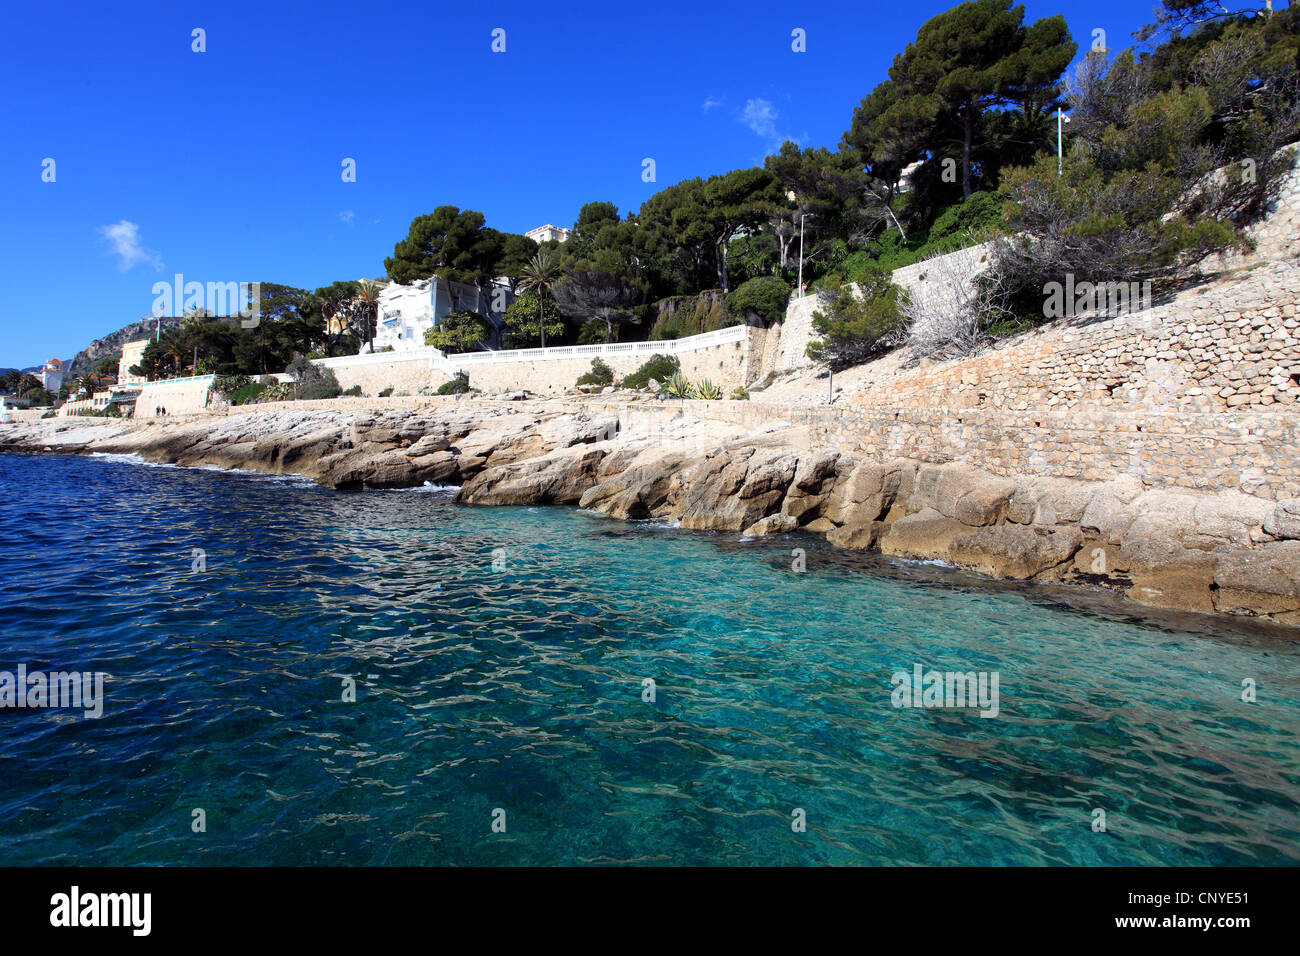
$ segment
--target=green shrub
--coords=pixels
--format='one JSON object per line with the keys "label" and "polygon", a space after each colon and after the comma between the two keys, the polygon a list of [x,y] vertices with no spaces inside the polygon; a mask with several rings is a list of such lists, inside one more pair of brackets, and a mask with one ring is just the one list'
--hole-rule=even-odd
{"label": "green shrub", "polygon": [[740,386],[733,390],[730,400],[741,401],[747,401],[750,397],[749,393],[745,387]]}
{"label": "green shrub", "polygon": [[632,389],[646,388],[651,378],[663,383],[680,371],[680,361],[677,357],[655,353],[642,366],[622,380],[622,387]]}
{"label": "green shrub", "polygon": [[725,294],[720,290],[705,290],[694,296],[677,296],[660,300],[657,304],[658,314],[649,334],[650,340],[671,340],[737,325],[743,323],[744,317],[732,315],[726,305]]}
{"label": "green shrub", "polygon": [[359,384],[351,387],[343,391],[341,395],[345,396],[358,397],[362,395],[362,390]]}
{"label": "green shrub", "polygon": [[731,314],[745,319],[751,311],[758,315],[761,320],[769,325],[783,320],[789,303],[791,287],[781,279],[773,276],[764,276],[751,279],[743,283],[730,293],[727,298],[727,307]]}
{"label": "green shrub", "polygon": [[592,360],[591,370],[578,377],[575,385],[594,385],[605,386],[614,384],[614,374],[612,368],[598,357]]}
{"label": "green shrub", "polygon": [[297,389],[295,397],[298,400],[318,400],[336,398],[342,393],[342,389],[331,370],[326,370],[327,375],[316,381],[311,382],[301,386]]}
{"label": "green shrub", "polygon": [[578,336],[578,344],[602,344],[609,342],[609,328],[603,320],[596,319],[583,323]]}
{"label": "green shrub", "polygon": [[379,392],[379,397],[388,397],[392,395],[394,390],[395,389],[391,386],[385,388]]}
{"label": "green shrub", "polygon": [[436,392],[437,395],[446,395],[466,393],[470,390],[467,377],[458,376],[439,386]]}
{"label": "green shrub", "polygon": [[287,370],[295,379],[292,389],[292,395],[297,400],[316,400],[334,398],[340,395],[342,390],[333,371],[326,367],[318,365],[305,356],[299,356],[290,363]]}
{"label": "green shrub", "polygon": [[814,292],[833,292],[840,289],[844,285],[846,280],[843,274],[837,271],[833,271],[825,276],[816,280],[810,284],[809,291]]}
{"label": "green shrub", "polygon": [[259,382],[250,382],[227,394],[230,403],[236,406],[246,404],[251,401],[262,397],[269,387]]}
{"label": "green shrub", "polygon": [[446,353],[460,353],[476,350],[489,334],[489,329],[483,318],[475,313],[464,310],[458,310],[450,313],[444,317],[439,325],[426,330],[424,334],[424,345],[436,347]]}
{"label": "green shrub", "polygon": [[931,256],[978,244],[1002,232],[1002,210],[1006,201],[1005,196],[993,191],[975,191],[970,196],[938,210],[930,222],[916,222],[908,226],[907,239],[903,239],[897,229],[891,228],[859,250],[847,256],[840,265],[849,282],[861,283],[869,274],[880,271],[889,271],[913,264]]}
{"label": "green shrub", "polygon": [[287,382],[276,382],[266,386],[258,401],[282,401],[290,399],[293,393],[293,383]]}
{"label": "green shrub", "polygon": [[917,258],[922,258],[940,251],[951,251],[981,242],[1000,230],[1005,197],[994,191],[976,191],[965,199],[943,209],[936,217],[928,232],[923,253]]}
{"label": "green shrub", "polygon": [[721,389],[708,379],[704,379],[691,388],[691,397],[702,400],[720,400],[722,397]]}
{"label": "green shrub", "polygon": [[216,375],[211,387],[213,391],[230,398],[238,391],[251,383],[250,376],[243,374],[234,375]]}
{"label": "green shrub", "polygon": [[673,374],[662,386],[661,391],[670,396],[683,399],[693,397],[693,387],[679,371]]}
{"label": "green shrub", "polygon": [[860,285],[861,297],[855,296],[850,285],[824,295],[825,306],[813,313],[813,327],[822,338],[809,344],[806,351],[813,360],[827,362],[836,370],[860,363],[890,347],[904,324],[899,307],[900,289],[891,282],[888,273],[874,272],[866,277]]}

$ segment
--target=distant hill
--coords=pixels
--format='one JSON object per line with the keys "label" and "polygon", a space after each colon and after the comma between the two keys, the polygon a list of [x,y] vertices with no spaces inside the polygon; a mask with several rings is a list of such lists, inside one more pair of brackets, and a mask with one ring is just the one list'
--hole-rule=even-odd
{"label": "distant hill", "polygon": [[[68,376],[74,377],[92,372],[96,364],[105,358],[121,353],[124,343],[146,338],[153,338],[158,327],[158,319],[148,315],[102,338],[96,339],[72,358]],[[162,317],[160,326],[164,331],[179,327],[181,317]]]}

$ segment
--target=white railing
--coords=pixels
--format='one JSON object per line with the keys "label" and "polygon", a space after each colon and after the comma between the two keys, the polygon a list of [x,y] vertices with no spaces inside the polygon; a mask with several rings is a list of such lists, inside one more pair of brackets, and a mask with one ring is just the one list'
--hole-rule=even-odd
{"label": "white railing", "polygon": [[320,366],[333,369],[404,362],[427,361],[429,369],[438,369],[450,376],[456,375],[456,367],[450,363],[444,353],[432,346],[408,350],[379,352],[319,359],[312,359],[313,363]]}
{"label": "white railing", "polygon": [[435,348],[429,347],[317,359],[312,359],[313,363],[327,368],[338,369],[381,364],[427,361],[429,369],[437,369],[453,377],[462,367],[487,363],[558,360],[604,356],[670,354],[685,352],[745,340],[746,325],[738,325],[722,329],[673,340],[607,343],[556,347],[472,352],[447,355]]}
{"label": "white railing", "polygon": [[476,365],[486,363],[557,360],[600,356],[670,354],[690,351],[745,340],[746,326],[738,325],[676,340],[607,343],[558,347],[461,353],[446,356],[446,360],[454,366]]}
{"label": "white railing", "polygon": [[181,384],[206,380],[211,381],[215,379],[215,375],[209,374],[208,375],[192,376],[178,378],[164,379],[158,379],[139,383],[142,387],[161,386],[169,386],[175,384]]}

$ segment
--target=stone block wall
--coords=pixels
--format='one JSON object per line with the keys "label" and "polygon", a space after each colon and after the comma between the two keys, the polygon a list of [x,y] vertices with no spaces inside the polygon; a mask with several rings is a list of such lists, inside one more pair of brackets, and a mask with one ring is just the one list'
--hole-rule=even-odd
{"label": "stone block wall", "polygon": [[812,364],[806,353],[806,346],[817,337],[812,326],[812,315],[819,307],[819,298],[815,292],[791,301],[780,329],[777,353],[772,369],[779,373],[789,372]]}
{"label": "stone block wall", "polygon": [[1255,268],[1190,291],[1151,309],[1107,319],[1079,319],[1042,328],[1006,341],[996,349],[973,358],[928,366],[895,378],[887,386],[854,396],[853,401],[863,407],[940,403],[953,408],[1001,408],[1018,411],[1052,410],[1086,406],[1091,410],[1135,410],[1172,413],[1186,411],[1211,412],[1279,405],[1294,406],[1300,398],[1300,268],[1282,262]]}
{"label": "stone block wall", "polygon": [[1207,491],[1229,489],[1267,499],[1300,497],[1300,409],[1275,405],[1244,413],[1157,413],[1129,409],[1080,413],[1074,408],[1027,413],[1003,407],[968,408],[939,405],[898,405],[798,407],[743,401],[691,401],[604,403],[592,398],[602,412],[619,415],[621,427],[653,436],[668,425],[712,421],[733,422],[749,430],[792,426],[806,429],[808,446],[884,461],[900,458],[936,463],[961,461],[1004,477],[1042,476],[1104,482],[1128,474],[1152,487],[1182,487]]}

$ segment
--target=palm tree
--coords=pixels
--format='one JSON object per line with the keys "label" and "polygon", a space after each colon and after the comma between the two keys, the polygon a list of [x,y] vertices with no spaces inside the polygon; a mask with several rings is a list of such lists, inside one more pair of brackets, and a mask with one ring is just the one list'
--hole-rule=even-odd
{"label": "palm tree", "polygon": [[539,322],[541,334],[541,346],[545,348],[544,293],[548,290],[552,290],[562,275],[559,259],[551,249],[541,249],[522,267],[519,287],[524,291],[536,291],[539,298]]}
{"label": "palm tree", "polygon": [[178,377],[181,370],[182,362],[188,357],[189,349],[184,335],[179,328],[168,332],[163,339],[164,354],[173,360],[175,371]]}
{"label": "palm tree", "polygon": [[357,293],[354,302],[357,307],[363,326],[363,332],[369,343],[370,352],[374,352],[374,334],[377,323],[379,285],[372,280],[364,279],[358,283]]}
{"label": "palm tree", "polygon": [[[186,310],[181,320],[179,334],[192,345],[193,351],[192,367],[197,372],[199,338],[204,322],[213,315],[204,308],[199,306],[194,306]],[[178,372],[179,370],[179,357],[178,359]]]}

